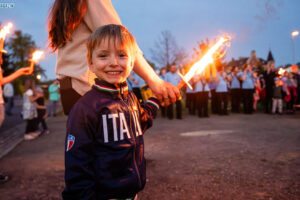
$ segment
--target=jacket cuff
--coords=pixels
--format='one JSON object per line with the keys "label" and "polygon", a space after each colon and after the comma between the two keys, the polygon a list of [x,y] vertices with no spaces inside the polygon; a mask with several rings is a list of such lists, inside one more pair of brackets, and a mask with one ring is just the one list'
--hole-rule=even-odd
{"label": "jacket cuff", "polygon": [[146,103],[149,103],[153,105],[158,109],[160,108],[158,99],[157,99],[153,97],[152,97],[148,99]]}

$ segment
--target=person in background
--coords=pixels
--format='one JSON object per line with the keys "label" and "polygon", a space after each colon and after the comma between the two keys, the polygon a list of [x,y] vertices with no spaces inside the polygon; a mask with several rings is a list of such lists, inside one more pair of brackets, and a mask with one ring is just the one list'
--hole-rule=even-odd
{"label": "person in background", "polygon": [[287,114],[294,114],[294,105],[296,101],[297,97],[297,81],[292,73],[289,73],[288,76],[288,78],[286,82],[287,93],[285,99],[287,103],[286,107],[287,109]]}
{"label": "person in background", "polygon": [[197,95],[196,86],[198,79],[196,74],[189,82],[192,87],[193,88],[186,86],[186,96],[187,94],[186,103],[186,107],[188,108],[189,114],[194,115],[195,115],[197,107]]}
{"label": "person in background", "polygon": [[[109,24],[121,24],[121,21],[110,0],[55,0],[49,12],[48,20],[49,46],[53,52],[57,51],[57,62],[55,71],[60,82],[60,87],[61,100],[64,113],[67,115],[79,98],[89,91],[96,77],[94,73],[89,70],[86,56],[87,52],[85,45],[86,40],[94,30],[101,26]],[[134,64],[134,71],[145,80],[155,95],[161,102],[163,99],[166,106],[180,98],[180,93],[178,89],[165,81],[161,80],[145,59],[141,50],[137,47],[137,57]]]}
{"label": "person in background", "polygon": [[36,99],[36,103],[37,113],[38,114],[37,119],[37,124],[38,128],[40,123],[41,124],[43,129],[42,134],[48,134],[51,132],[48,129],[48,127],[45,120],[47,116],[46,111],[47,111],[46,109],[44,97],[44,93],[42,88],[38,87],[35,91],[37,95],[40,97]]}
{"label": "person in background", "polygon": [[131,73],[132,79],[131,81],[132,85],[132,90],[134,94],[135,94],[141,104],[143,101],[141,90],[140,88],[144,85],[146,84],[144,80],[135,73],[133,72]]}
{"label": "person in background", "polygon": [[232,71],[229,77],[228,76],[230,83],[231,81],[230,87],[231,97],[231,101],[232,105],[231,106],[232,110],[231,111],[235,113],[239,113],[240,111],[240,105],[242,97],[241,84],[240,85],[241,73],[239,72],[239,68],[238,66],[234,66],[232,69]]}
{"label": "person in background", "polygon": [[267,67],[266,71],[264,71],[263,75],[265,82],[266,99],[265,100],[265,113],[270,113],[270,109],[272,104],[273,91],[274,83],[274,79],[276,75],[275,72],[275,64],[272,60],[267,63]]}
{"label": "person in background", "polygon": [[256,71],[254,71],[253,74],[254,91],[253,96],[253,111],[256,111],[257,109],[257,104],[260,99],[260,94],[261,86],[260,81],[258,76],[258,72]]}
{"label": "person in background", "polygon": [[35,85],[34,80],[30,79],[26,79],[24,87],[23,102],[23,109],[22,111],[23,119],[26,120],[26,128],[24,136],[25,141],[26,140],[32,140],[36,138],[42,133],[38,130],[37,111],[36,105],[35,101],[39,98],[41,97],[41,95],[36,93],[35,92]]}
{"label": "person in background", "polygon": [[247,114],[252,114],[253,112],[253,97],[254,89],[253,76],[252,65],[248,64],[245,64],[243,73],[241,75],[242,85],[243,99],[244,113]]}
{"label": "person in background", "polygon": [[278,108],[278,112],[281,116],[283,108],[282,101],[282,89],[283,83],[279,78],[275,78],[274,80],[275,82],[273,90],[273,94],[272,107],[272,114],[275,114]]}
{"label": "person in background", "polygon": [[217,85],[216,89],[217,103],[217,111],[219,115],[228,115],[227,107],[228,105],[228,89],[227,85],[228,77],[225,71],[224,70],[224,66],[221,66],[219,69],[218,73],[217,71],[217,76],[215,81]]}
{"label": "person in background", "polygon": [[4,85],[3,90],[3,94],[6,100],[6,105],[7,103],[6,110],[6,114],[10,116],[11,114],[12,116],[12,109],[14,105],[14,89],[12,84],[10,83],[8,83]]}
{"label": "person in background", "polygon": [[217,109],[218,103],[217,103],[218,101],[216,93],[216,89],[217,85],[216,82],[216,78],[210,78],[213,79],[209,82],[208,86],[209,84],[209,87],[211,95],[211,110],[213,114],[217,114],[218,113]]}
{"label": "person in background", "polygon": [[[23,68],[21,68],[9,75],[5,77],[3,77],[2,67],[2,54],[0,51],[0,128],[5,118],[5,109],[3,95],[2,86],[10,82],[23,75],[30,75],[32,72],[30,68],[29,67]],[[0,171],[0,183],[4,183],[8,181],[9,180],[9,176],[5,174]]]}
{"label": "person in background", "polygon": [[299,69],[298,65],[292,65],[291,67],[293,75],[297,83],[297,90],[296,88],[297,94],[297,98],[295,104],[299,109],[300,107],[300,73],[298,67]]}
{"label": "person in background", "polygon": [[[181,77],[176,73],[177,69],[176,65],[174,64],[173,63],[170,67],[170,71],[166,73],[166,81],[170,83],[175,86],[177,86],[181,80]],[[177,100],[175,103],[176,107],[176,118],[178,119],[182,119],[182,115],[181,100]],[[170,104],[167,108],[167,115],[169,119],[173,119],[173,104]]]}
{"label": "person in background", "polygon": [[198,117],[209,117],[208,110],[208,105],[209,91],[208,80],[205,79],[205,77],[204,73],[203,73],[199,75],[198,81],[196,85],[195,84],[195,88],[197,99],[196,97],[197,101],[196,101],[197,103]]}
{"label": "person in background", "polygon": [[57,106],[59,102],[60,98],[59,91],[59,83],[56,79],[52,84],[51,83],[48,89],[49,93],[49,98],[50,102],[49,107],[49,111],[48,116],[56,116],[57,112]]}

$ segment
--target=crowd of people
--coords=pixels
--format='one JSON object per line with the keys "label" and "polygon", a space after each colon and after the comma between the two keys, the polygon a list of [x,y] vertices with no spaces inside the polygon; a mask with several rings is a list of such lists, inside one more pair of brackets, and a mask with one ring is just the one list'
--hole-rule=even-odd
{"label": "crowd of people", "polygon": [[[291,66],[289,70],[279,67],[275,70],[275,64],[274,60],[269,60],[264,67],[263,72],[259,71],[257,66],[261,64],[254,51],[252,51],[251,56],[242,67],[236,66],[228,67],[220,66],[215,74],[206,75],[207,71],[199,75],[195,75],[189,83],[192,87],[187,86],[185,92],[186,100],[185,104],[189,114],[193,115],[197,114],[200,117],[207,117],[211,114],[227,115],[230,113],[240,113],[251,114],[258,110],[271,114],[294,114],[296,105],[300,104],[300,98],[298,98],[300,94],[300,73],[297,65]],[[178,74],[176,65],[172,64],[169,68],[165,67],[161,68],[159,73],[160,78],[176,86],[182,80]],[[176,107],[176,119],[182,119],[182,103],[180,99],[166,108],[161,105],[161,115],[170,119],[174,118],[173,110],[174,104]],[[141,91],[139,89],[145,82],[139,80],[143,80],[134,73],[128,79],[129,85],[133,85],[136,87],[133,90],[142,103]]]}

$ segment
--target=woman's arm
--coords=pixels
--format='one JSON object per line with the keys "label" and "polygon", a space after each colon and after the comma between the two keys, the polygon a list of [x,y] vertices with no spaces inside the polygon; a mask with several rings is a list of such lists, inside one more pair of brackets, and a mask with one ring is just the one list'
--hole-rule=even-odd
{"label": "woman's arm", "polygon": [[41,98],[41,95],[35,95],[37,96],[32,95],[30,97],[29,95],[29,99],[31,102],[35,102],[40,96]]}
{"label": "woman's arm", "polygon": [[25,68],[21,68],[16,71],[13,73],[7,76],[2,78],[0,81],[1,85],[5,85],[6,83],[11,82],[17,78],[23,75],[29,75],[31,74],[30,69],[30,67],[23,67]]}
{"label": "woman's arm", "polygon": [[165,105],[170,105],[168,104],[173,103],[180,98],[180,92],[178,88],[170,83],[166,82],[159,78],[159,77],[148,63],[140,51],[137,56],[135,63],[134,70],[137,74],[145,80],[159,101],[164,101]]}

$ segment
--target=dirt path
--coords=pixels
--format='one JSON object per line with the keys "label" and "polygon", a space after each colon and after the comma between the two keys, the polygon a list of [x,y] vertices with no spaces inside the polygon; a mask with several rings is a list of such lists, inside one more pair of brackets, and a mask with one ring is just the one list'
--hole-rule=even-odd
{"label": "dirt path", "polygon": [[[293,200],[300,199],[300,116],[273,116],[261,114],[249,115],[213,116],[209,118],[198,118],[194,116],[184,116],[183,120],[170,120],[159,118],[155,121],[154,127],[145,134],[147,166],[147,183],[145,189],[139,195],[142,200],[169,200],[232,199],[264,199],[273,200],[280,199]],[[64,186],[63,177],[63,156],[66,118],[60,117],[51,121],[52,133],[30,142],[24,142],[0,161],[0,169],[12,175],[12,180],[0,186],[1,199],[8,200],[22,199],[26,200],[49,199],[61,199],[60,195]]]}

